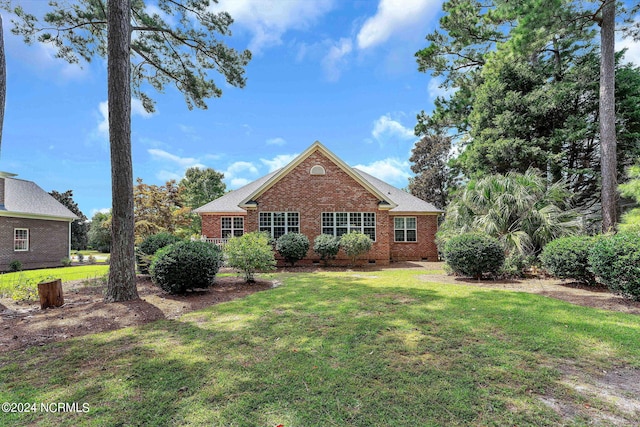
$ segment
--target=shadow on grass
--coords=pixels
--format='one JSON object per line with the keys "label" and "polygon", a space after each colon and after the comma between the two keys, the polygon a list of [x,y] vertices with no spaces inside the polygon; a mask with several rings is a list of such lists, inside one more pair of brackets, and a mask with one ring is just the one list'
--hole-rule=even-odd
{"label": "shadow on grass", "polygon": [[639,363],[639,322],[626,316],[601,313],[533,295],[451,287],[455,292],[426,284],[395,283],[389,286],[374,278],[339,275],[304,275],[289,276],[281,287],[183,316],[180,320],[162,320],[138,327],[96,335],[14,354],[12,358],[0,358],[0,374],[7,387],[0,393],[6,401],[43,400],[90,402],[90,413],[52,416],[48,414],[21,415],[9,420],[47,425],[259,425],[314,426],[337,425],[369,426],[382,425],[531,425],[558,424],[560,418],[535,396],[560,388],[553,366],[566,358],[587,364],[593,355],[593,342],[601,342],[596,362],[607,352],[609,360],[627,360]]}

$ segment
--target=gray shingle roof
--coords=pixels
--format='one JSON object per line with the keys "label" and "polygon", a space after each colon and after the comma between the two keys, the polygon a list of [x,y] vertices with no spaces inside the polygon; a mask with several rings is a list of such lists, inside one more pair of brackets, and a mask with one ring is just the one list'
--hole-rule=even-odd
{"label": "gray shingle roof", "polygon": [[379,179],[372,176],[356,168],[351,168],[354,170],[362,177],[381,192],[389,197],[389,198],[398,205],[389,211],[393,213],[442,213],[443,211],[437,208],[432,204],[422,200],[414,196],[409,193],[392,186]]}
{"label": "gray shingle roof", "polygon": [[[390,185],[356,168],[351,168],[365,180],[379,191],[389,197],[397,206],[389,211],[393,213],[439,213],[443,212],[430,203],[424,201],[404,191]],[[252,193],[258,189],[280,170],[277,170],[236,190],[232,191],[213,201],[193,211],[197,213],[236,213],[241,214],[247,211],[238,205]]]}
{"label": "gray shingle roof", "polygon": [[279,172],[279,170],[277,170],[252,182],[238,189],[225,194],[219,198],[212,201],[201,207],[194,209],[194,212],[199,213],[246,213],[245,209],[239,207],[239,204],[247,197],[261,186],[273,176]]}
{"label": "gray shingle roof", "polygon": [[31,215],[39,217],[72,220],[77,219],[77,216],[36,184],[34,182],[5,177],[4,180],[5,184],[4,193],[4,205],[0,205],[0,212],[6,216],[13,213],[21,215]]}

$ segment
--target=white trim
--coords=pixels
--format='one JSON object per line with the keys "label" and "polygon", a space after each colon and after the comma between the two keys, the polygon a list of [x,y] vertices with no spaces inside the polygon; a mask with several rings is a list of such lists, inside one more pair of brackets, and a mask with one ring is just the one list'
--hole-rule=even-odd
{"label": "white trim", "polygon": [[61,217],[55,216],[51,216],[36,214],[24,213],[20,212],[0,211],[0,217],[10,217],[30,219],[47,220],[65,221],[72,222],[78,218]]}
{"label": "white trim", "polygon": [[396,203],[366,180],[352,168],[330,151],[317,140],[312,145],[295,159],[276,173],[264,183],[241,201],[238,206],[242,208],[253,207],[246,205],[248,201],[256,199],[278,182],[281,178],[285,176],[312,154],[317,151],[321,152],[330,160],[368,191],[378,198],[379,200],[387,202],[390,205],[390,209],[397,207]]}
{"label": "white trim", "polygon": [[[369,228],[373,228],[374,238],[371,240],[376,243],[377,239],[377,217],[375,212],[337,212],[322,212],[320,220],[321,230],[320,229],[321,234],[330,234],[328,233],[324,233],[324,229],[332,229],[331,235],[339,237],[338,234],[338,229],[346,229],[346,234],[354,231],[358,231],[366,235],[365,229]],[[346,214],[347,222],[345,225],[337,226],[337,214]],[[364,214],[372,214],[374,219],[373,226],[365,226],[365,218]],[[325,214],[332,214],[333,226],[324,226],[324,218]],[[360,215],[360,221],[361,225],[351,225],[351,215],[356,214]]]}
{"label": "white trim", "polygon": [[[13,251],[16,252],[28,252],[30,247],[30,233],[29,228],[14,228],[14,232],[13,241],[14,247]],[[20,231],[26,231],[26,239],[24,238],[18,239],[17,236],[17,232]],[[26,244],[26,248],[22,249],[16,249],[17,244],[20,240],[20,242],[25,242]]]}
{"label": "white trim", "polygon": [[[418,243],[418,224],[417,217],[413,216],[394,216],[393,219],[393,231],[394,243]],[[404,240],[396,240],[396,231],[403,231],[404,236]],[[415,231],[415,240],[408,240],[407,235],[407,231]],[[415,228],[407,228],[407,220],[412,218],[415,222]],[[396,220],[401,219],[403,220],[403,228],[396,228]]]}

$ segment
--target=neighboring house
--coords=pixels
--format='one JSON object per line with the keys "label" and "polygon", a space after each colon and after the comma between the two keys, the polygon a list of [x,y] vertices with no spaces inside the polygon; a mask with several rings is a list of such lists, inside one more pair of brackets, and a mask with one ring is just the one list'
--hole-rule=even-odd
{"label": "neighboring house", "polygon": [[[370,263],[385,265],[391,261],[418,260],[437,261],[438,255],[435,239],[438,216],[443,212],[430,204],[346,164],[317,141],[286,166],[194,210],[202,217],[202,236],[215,243],[224,243],[226,239],[254,231],[266,231],[276,238],[288,232],[304,233],[312,244],[305,261],[316,261],[320,259],[312,250],[314,238],[321,234],[341,235],[351,231],[359,231],[369,236],[374,242],[371,250],[364,258]],[[337,260],[346,261],[346,255],[341,251]]]}
{"label": "neighboring house", "polygon": [[0,271],[7,271],[11,262],[15,260],[20,261],[25,269],[61,266],[61,259],[70,256],[70,236],[71,222],[78,217],[36,184],[32,182],[13,178],[15,174],[0,172]]}

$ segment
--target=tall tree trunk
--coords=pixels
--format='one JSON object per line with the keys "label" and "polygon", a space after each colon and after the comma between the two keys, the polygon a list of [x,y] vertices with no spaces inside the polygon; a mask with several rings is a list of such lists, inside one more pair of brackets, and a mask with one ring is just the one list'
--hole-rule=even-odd
{"label": "tall tree trunk", "polygon": [[107,8],[108,16],[108,100],[112,182],[112,227],[111,262],[107,290],[105,296],[107,302],[125,301],[139,298],[135,281],[133,179],[131,151],[131,115],[130,58],[131,27],[130,18],[130,0],[108,0]]}
{"label": "tall tree trunk", "polygon": [[5,51],[4,47],[2,18],[0,15],[0,149],[1,147],[4,116],[6,95],[6,70]]}
{"label": "tall tree trunk", "polygon": [[617,207],[618,203],[617,184],[616,132],[615,123],[615,0],[605,0],[602,8],[601,33],[600,99],[599,105],[600,125],[601,159],[602,188],[601,192],[602,208],[602,228],[603,232],[615,231],[617,220]]}

